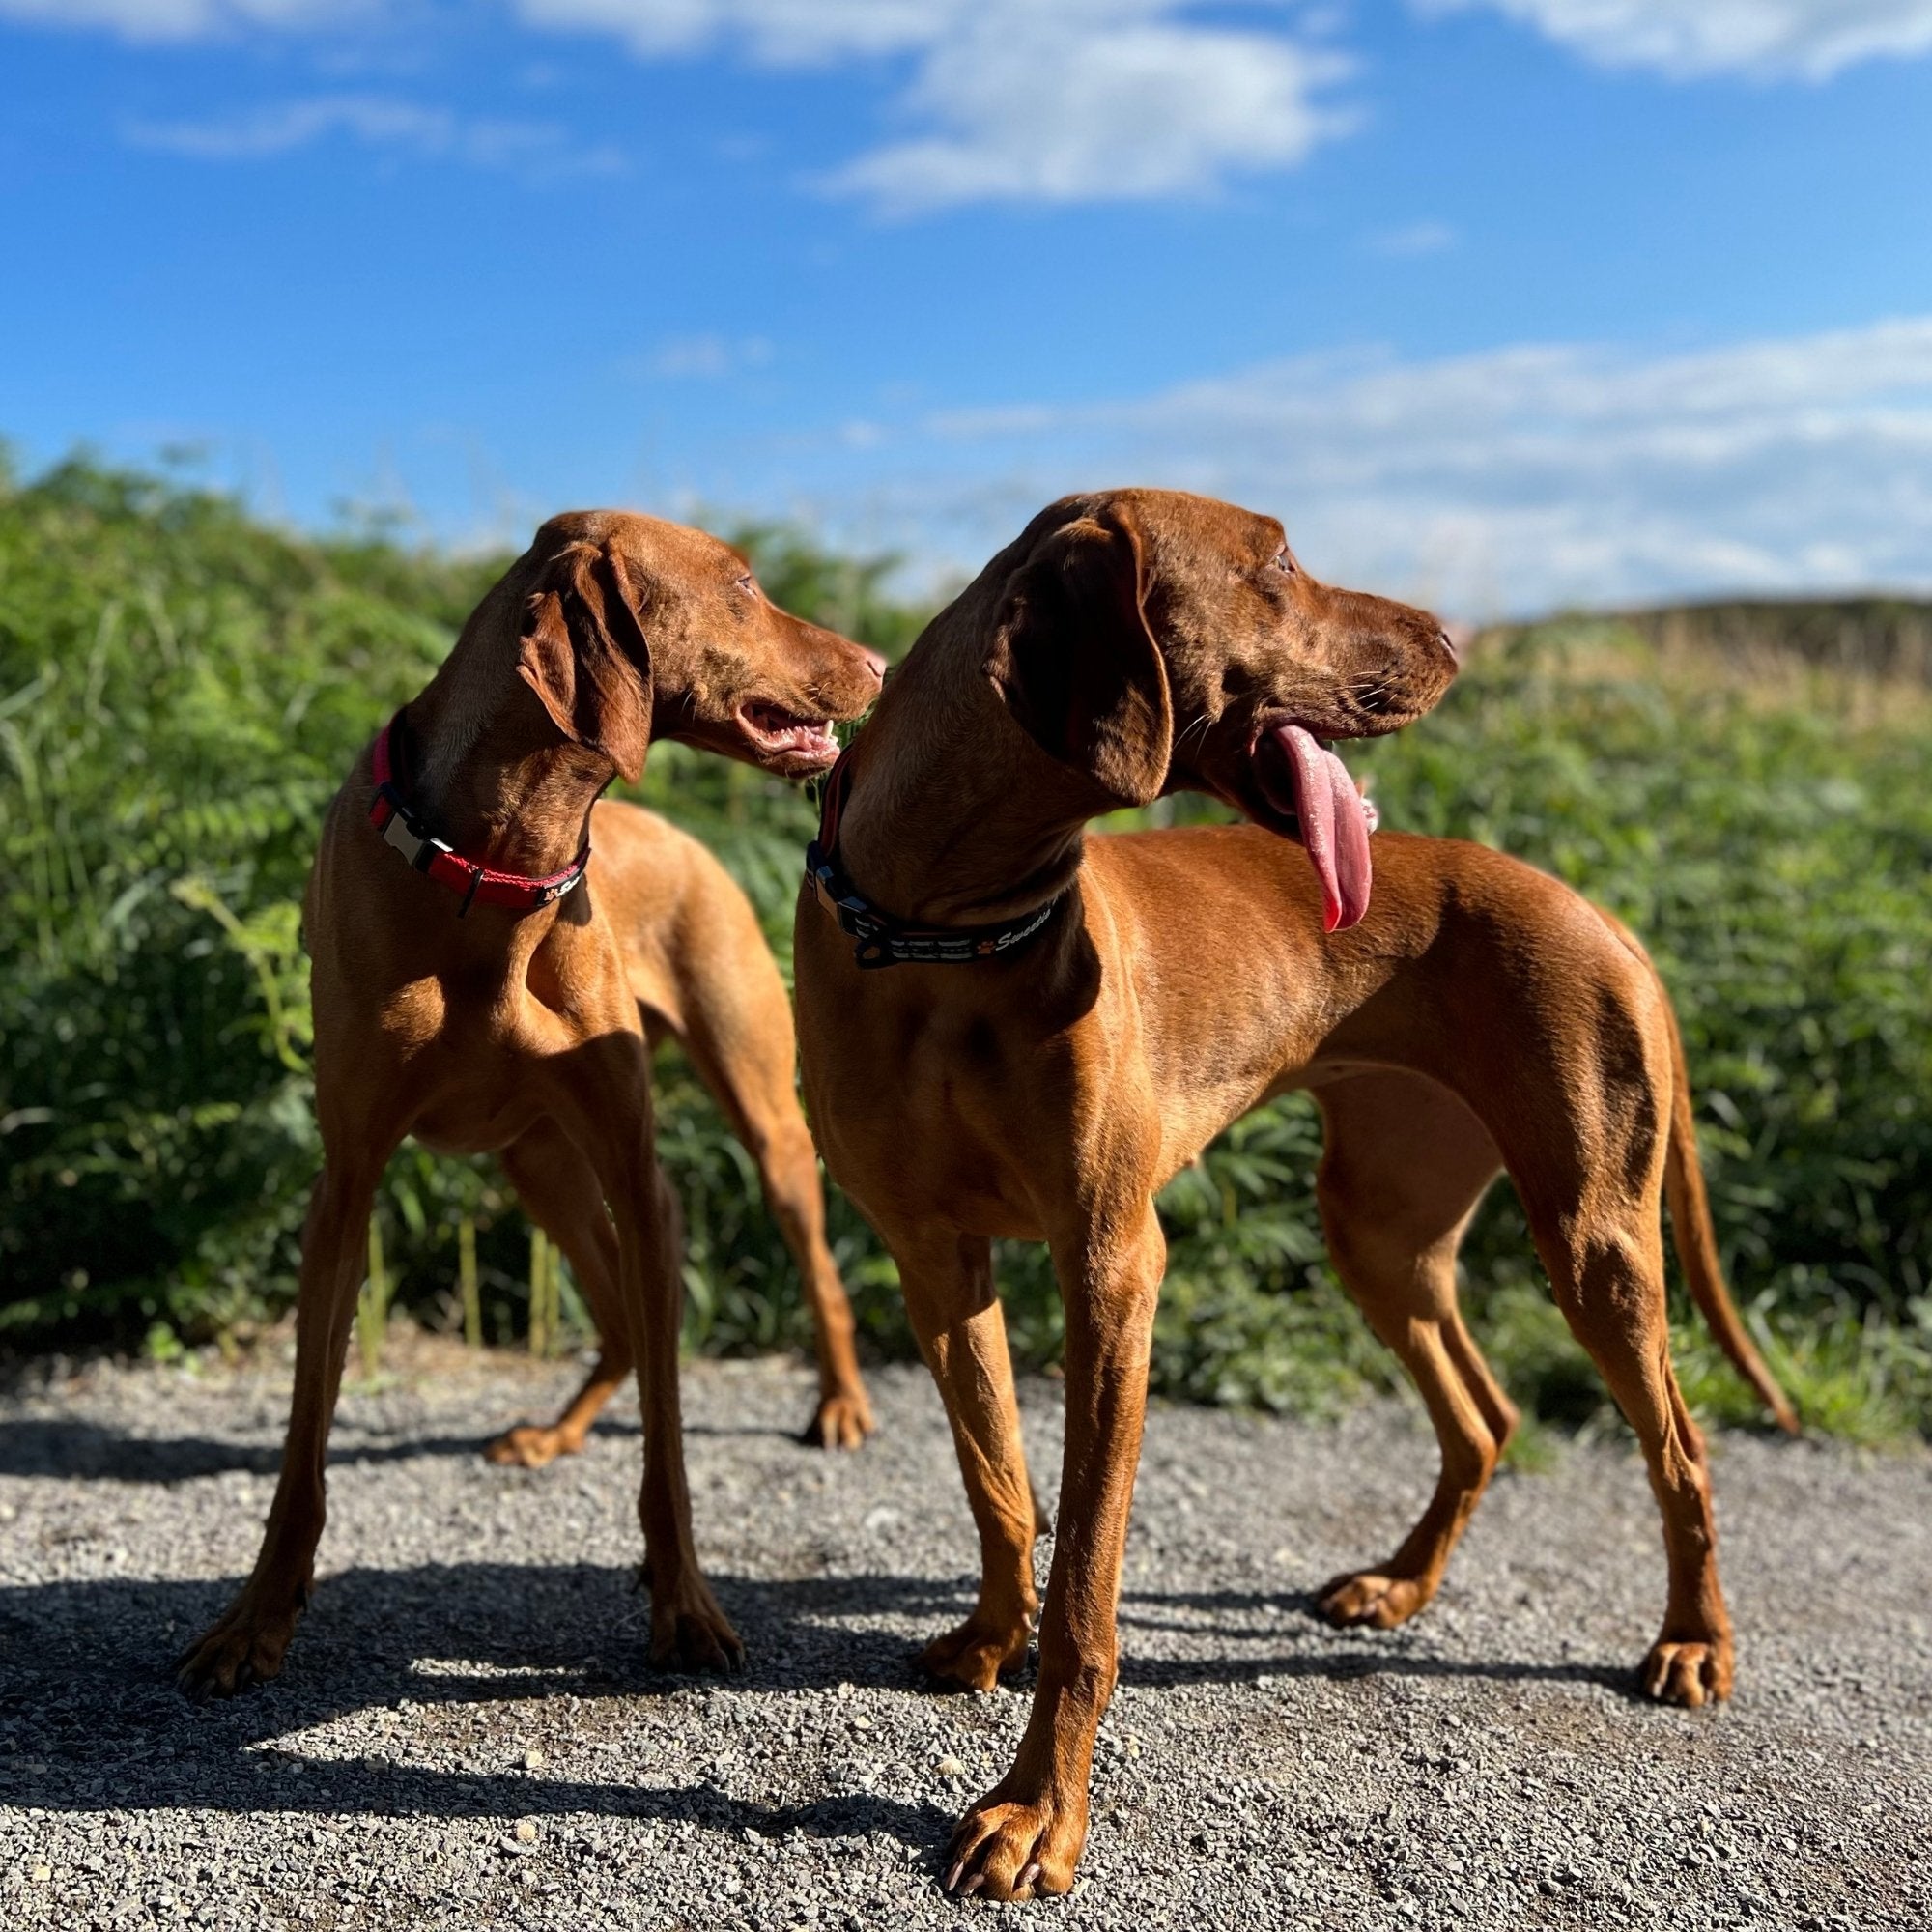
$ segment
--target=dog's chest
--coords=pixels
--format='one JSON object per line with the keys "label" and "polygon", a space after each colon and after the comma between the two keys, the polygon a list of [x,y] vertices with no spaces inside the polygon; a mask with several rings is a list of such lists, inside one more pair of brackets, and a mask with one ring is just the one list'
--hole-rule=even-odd
{"label": "dog's chest", "polygon": [[595,1016],[557,1010],[533,995],[529,986],[497,972],[426,980],[403,989],[384,1009],[383,1032],[401,1052],[412,1109],[410,1134],[441,1153],[471,1154],[499,1151],[556,1107],[549,1089],[558,1070],[597,1045],[602,1036],[635,1048],[637,1082],[644,1081],[641,1042],[635,1040],[634,1008],[625,996],[600,1023]]}

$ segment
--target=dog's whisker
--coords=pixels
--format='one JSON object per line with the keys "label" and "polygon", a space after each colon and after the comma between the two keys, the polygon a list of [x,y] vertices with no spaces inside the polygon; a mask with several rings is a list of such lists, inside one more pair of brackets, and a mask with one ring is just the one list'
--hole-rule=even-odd
{"label": "dog's whisker", "polygon": [[1204,712],[1176,738],[1173,748],[1173,755],[1178,755],[1185,749],[1188,739],[1198,730],[1204,741],[1212,721],[1208,713]]}

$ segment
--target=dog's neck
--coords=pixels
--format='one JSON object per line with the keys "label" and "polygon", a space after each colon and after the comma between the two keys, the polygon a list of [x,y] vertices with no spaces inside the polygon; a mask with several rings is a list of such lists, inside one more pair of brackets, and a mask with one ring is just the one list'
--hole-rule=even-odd
{"label": "dog's neck", "polygon": [[854,749],[849,789],[838,828],[838,860],[853,887],[875,905],[899,918],[920,923],[971,925],[1008,919],[1043,903],[1066,889],[1081,864],[1085,825],[1095,810],[1090,788],[1037,751],[1006,712],[981,668],[972,626],[940,620],[895,673]]}
{"label": "dog's neck", "polygon": [[428,687],[408,707],[410,802],[431,830],[463,856],[502,871],[542,878],[570,867],[586,845],[590,810],[615,774],[608,756],[565,741],[515,669],[515,661],[485,662],[502,656],[485,636],[466,636]]}

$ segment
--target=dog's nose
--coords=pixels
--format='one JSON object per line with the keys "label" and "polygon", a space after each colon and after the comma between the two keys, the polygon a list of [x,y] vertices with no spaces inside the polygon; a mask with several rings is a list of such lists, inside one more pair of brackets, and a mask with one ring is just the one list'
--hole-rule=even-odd
{"label": "dog's nose", "polygon": [[862,647],[861,655],[877,682],[883,685],[888,666],[887,661],[880,653]]}

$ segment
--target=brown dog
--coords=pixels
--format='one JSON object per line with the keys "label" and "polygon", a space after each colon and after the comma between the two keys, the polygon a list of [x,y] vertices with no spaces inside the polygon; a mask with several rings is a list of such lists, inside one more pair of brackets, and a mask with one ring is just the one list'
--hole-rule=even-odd
{"label": "brown dog", "polygon": [[304,927],[313,959],[317,1110],[326,1156],[305,1227],[298,1310],[296,1389],[280,1478],[255,1570],[234,1604],[180,1662],[185,1688],[222,1694],[277,1673],[308,1592],[325,1513],[324,1460],[379,1176],[405,1134],[448,1152],[499,1152],[520,1195],[558,1240],[639,1375],[645,1446],[640,1509],[651,1592],[653,1660],[728,1666],[743,1648],[702,1577],[693,1547],[681,1442],[677,1357],[681,1303],[678,1211],[654,1157],[645,1030],[621,923],[652,890],[635,848],[611,876],[582,867],[592,834],[636,846],[638,829],[592,807],[615,775],[636,779],[653,737],[678,738],[796,777],[825,768],[837,753],[828,720],[857,715],[876,694],[883,663],[861,646],[772,608],[738,553],[704,533],[637,516],[586,512],[554,520],[484,599],[436,678],[366,753],[328,811],[305,899]]}
{"label": "brown dog", "polygon": [[[821,1393],[804,1439],[831,1449],[857,1449],[872,1429],[872,1416],[854,1350],[852,1313],[827,1244],[817,1156],[797,1097],[795,1035],[789,999],[749,899],[707,848],[653,812],[629,804],[600,800],[590,820],[601,913],[610,920],[651,1050],[669,1037],[682,1049],[758,1169],[764,1194],[800,1273],[814,1327]],[[538,1202],[526,1204],[569,1255],[598,1328],[601,1351],[582,1386],[554,1425],[521,1424],[493,1440],[483,1453],[494,1463],[535,1467],[581,1450],[588,1430],[632,1367],[615,1280],[602,1244],[585,1245],[582,1224],[550,1225]]]}
{"label": "brown dog", "polygon": [[[1729,1690],[1732,1641],[1717,1575],[1705,1455],[1670,1370],[1659,1199],[1667,1181],[1690,1279],[1732,1356],[1788,1418],[1725,1300],[1699,1184],[1672,1013],[1642,952],[1583,899],[1528,867],[1472,844],[1382,835],[1370,852],[1368,813],[1322,739],[1384,733],[1419,718],[1448,688],[1456,661],[1433,617],[1307,579],[1272,520],[1195,497],[1135,491],[1065,500],[1046,511],[925,631],[835,779],[796,927],[796,976],[807,1102],[827,1163],[896,1256],[912,1323],[948,1406],[982,1550],[979,1604],[922,1662],[938,1678],[980,1689],[1024,1658],[1035,1609],[1035,1521],[989,1248],[994,1237],[1048,1240],[1065,1303],[1065,1455],[1032,1717],[1011,1772],[966,1814],[954,1841],[947,1884],[1001,1898],[1067,1889],[1086,1836],[1091,1748],[1118,1672],[1115,1612],[1164,1251],[1154,1192],[1226,1124],[1276,1094],[1314,1089],[1326,1122],[1320,1195],[1336,1267],[1422,1392],[1441,1440],[1442,1474],[1427,1513],[1392,1559],[1329,1584],[1321,1607],[1337,1622],[1397,1625],[1428,1602],[1516,1420],[1457,1312],[1455,1248],[1485,1187],[1508,1168],[1562,1308],[1638,1434],[1663,1518],[1670,1602],[1642,1677],[1651,1695],[1693,1706]],[[1087,840],[1093,815],[1187,787],[1221,797],[1254,823]]]}

